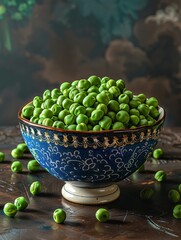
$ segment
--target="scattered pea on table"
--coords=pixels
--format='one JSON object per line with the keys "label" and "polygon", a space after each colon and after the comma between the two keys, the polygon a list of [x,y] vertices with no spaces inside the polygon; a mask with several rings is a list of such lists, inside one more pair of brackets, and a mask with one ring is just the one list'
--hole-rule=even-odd
{"label": "scattered pea on table", "polygon": [[156,148],[153,152],[153,157],[156,159],[158,159],[162,157],[164,153],[162,148]]}
{"label": "scattered pea on table", "polygon": [[14,217],[16,215],[17,211],[17,207],[12,203],[6,203],[4,206],[3,211],[6,216],[10,217]]}
{"label": "scattered pea on table", "polygon": [[66,213],[63,209],[59,208],[57,209],[53,212],[53,218],[56,223],[63,223],[65,221],[66,217]]}
{"label": "scattered pea on table", "polygon": [[14,204],[16,207],[18,211],[22,211],[27,208],[28,204],[28,202],[25,197],[21,196],[19,197],[14,200]]}
{"label": "scattered pea on table", "polygon": [[23,170],[23,166],[22,162],[18,161],[14,161],[13,163],[12,161],[11,168],[12,172],[19,173],[21,173]]}
{"label": "scattered pea on table", "polygon": [[159,182],[165,181],[167,177],[166,172],[162,170],[160,170],[156,172],[154,176],[155,180],[157,180]]}
{"label": "scattered pea on table", "polygon": [[30,193],[33,195],[38,195],[42,190],[42,184],[38,181],[33,182],[30,186]]}
{"label": "scattered pea on table", "polygon": [[110,216],[110,214],[108,210],[104,208],[101,208],[97,210],[95,215],[97,220],[100,222],[107,222],[109,220]]}
{"label": "scattered pea on table", "polygon": [[29,161],[28,160],[27,169],[31,172],[35,172],[40,170],[40,164],[34,159]]}

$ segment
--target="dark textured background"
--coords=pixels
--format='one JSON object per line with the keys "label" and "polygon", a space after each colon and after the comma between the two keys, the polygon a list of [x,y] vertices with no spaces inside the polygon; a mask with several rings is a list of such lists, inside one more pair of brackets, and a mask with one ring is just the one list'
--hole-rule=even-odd
{"label": "dark textured background", "polygon": [[13,125],[18,123],[17,112],[20,107],[36,95],[41,95],[45,89],[58,87],[61,82],[84,78],[94,74],[100,76],[109,76],[116,79],[121,78],[125,79],[127,87],[136,93],[144,92],[148,96],[156,96],[161,104],[167,111],[166,126],[181,126],[180,118],[181,114],[181,20],[181,0],[160,0],[156,1],[142,0],[50,0],[0,0],[0,108],[1,114],[0,125]]}

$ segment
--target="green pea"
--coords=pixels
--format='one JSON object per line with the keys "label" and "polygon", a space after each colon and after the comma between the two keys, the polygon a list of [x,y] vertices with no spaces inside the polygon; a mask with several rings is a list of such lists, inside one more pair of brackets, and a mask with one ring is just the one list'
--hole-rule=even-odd
{"label": "green pea", "polygon": [[74,111],[74,115],[77,116],[80,114],[85,114],[86,112],[86,108],[83,106],[77,106]]}
{"label": "green pea", "polygon": [[145,118],[149,121],[156,121],[152,116],[149,115]]}
{"label": "green pea", "polygon": [[22,158],[23,156],[23,151],[20,149],[18,148],[16,148],[11,151],[11,156],[14,158]]}
{"label": "green pea", "polygon": [[100,93],[105,94],[106,94],[109,100],[112,100],[114,98],[112,93],[108,90],[104,90]]}
{"label": "green pea", "polygon": [[60,91],[63,93],[64,90],[70,88],[71,84],[68,82],[63,82],[60,86]]}
{"label": "green pea", "polygon": [[107,90],[108,89],[112,87],[112,86],[116,86],[116,81],[112,79],[109,79],[106,83]]}
{"label": "green pea", "polygon": [[99,103],[103,103],[107,105],[108,105],[110,99],[106,93],[104,92],[102,92],[98,94],[96,98]]}
{"label": "green pea", "polygon": [[108,104],[108,109],[111,111],[113,111],[117,113],[118,112],[120,108],[119,103],[115,100],[110,100]]}
{"label": "green pea", "polygon": [[97,124],[97,125],[94,126],[92,130],[95,131],[102,131],[102,130],[101,126]]}
{"label": "green pea", "polygon": [[50,118],[45,118],[44,120],[43,118],[42,125],[48,126],[52,126],[53,124],[53,120]]}
{"label": "green pea", "polygon": [[[130,109],[130,115],[135,115],[139,117],[140,116],[140,112],[135,108],[131,108],[133,109]],[[144,118],[145,118],[145,117],[144,116]]]}
{"label": "green pea", "polygon": [[98,86],[98,88],[101,84],[101,82],[100,78],[94,75],[95,76],[90,76],[88,79],[88,80],[91,84],[93,86]]}
{"label": "green pea", "polygon": [[99,93],[99,88],[96,86],[91,86],[87,91],[87,93],[93,93],[91,92],[98,93]]}
{"label": "green pea", "polygon": [[95,215],[97,220],[100,222],[107,222],[109,220],[110,216],[109,211],[108,210],[104,208],[101,208],[97,210]]}
{"label": "green pea", "polygon": [[99,103],[96,108],[97,110],[101,110],[105,113],[103,114],[107,114],[108,110],[108,107],[103,103]]}
{"label": "green pea", "polygon": [[156,160],[157,159],[161,158],[164,154],[164,152],[162,148],[158,148],[154,150],[153,152],[153,156]]}
{"label": "green pea", "polygon": [[58,121],[53,122],[52,128],[53,127],[63,129],[64,129],[65,125],[64,126],[64,122],[60,121],[56,120]]}
{"label": "green pea", "polygon": [[18,211],[22,211],[28,207],[28,202],[25,197],[21,196],[19,197],[14,200],[14,204],[16,207]]}
{"label": "green pea", "polygon": [[23,166],[22,162],[18,161],[14,161],[13,163],[12,161],[11,167],[11,171],[17,173],[19,173],[23,171]]}
{"label": "green pea", "polygon": [[101,110],[95,109],[91,114],[91,115],[90,119],[94,121],[100,121],[98,120],[102,119],[103,115],[104,117],[104,112]]}
{"label": "green pea", "polygon": [[114,121],[116,120],[116,113],[112,111],[109,111],[107,114],[107,116],[111,118],[113,122]]}
{"label": "green pea", "polygon": [[86,107],[92,107],[94,104],[96,100],[95,96],[91,95],[86,96],[83,100],[83,105]]}
{"label": "green pea", "polygon": [[88,128],[86,124],[84,123],[79,123],[78,125],[77,123],[76,130],[79,131],[88,131]]}
{"label": "green pea", "polygon": [[73,101],[77,103],[82,104],[83,102],[83,100],[86,96],[87,95],[86,92],[81,92],[77,94],[74,96],[74,97]]}
{"label": "green pea", "polygon": [[6,216],[10,217],[14,217],[16,215],[17,211],[17,207],[12,203],[6,203],[3,208],[3,211]]}
{"label": "green pea", "polygon": [[[140,119],[140,120],[145,119],[146,119],[144,115],[139,115]],[[135,113],[135,115],[136,115],[136,114]]]}
{"label": "green pea", "polygon": [[67,99],[69,96],[69,92],[72,90],[70,89],[64,89],[62,93]]}
{"label": "green pea", "polygon": [[106,76],[102,78],[101,81],[101,86],[103,83],[107,83],[110,79],[110,78]]}
{"label": "green pea", "polygon": [[91,96],[95,98],[96,100],[97,93],[96,92],[92,92],[87,95],[90,96]]}
{"label": "green pea", "polygon": [[140,119],[139,124],[139,126],[147,126],[148,124],[148,123],[147,119],[143,118],[144,119]]}
{"label": "green pea", "polygon": [[71,99],[67,98],[63,100],[62,105],[63,108],[69,110],[70,106],[74,103],[73,102]]}
{"label": "green pea", "polygon": [[31,172],[34,172],[39,171],[41,166],[40,165],[35,159],[31,160],[30,160],[27,165],[27,169]]}
{"label": "green pea", "polygon": [[141,106],[141,102],[140,101],[136,99],[131,99],[133,100],[130,100],[129,104],[131,108],[135,108],[139,107],[140,104]]}
{"label": "green pea", "polygon": [[112,127],[113,130],[116,130],[125,129],[125,127],[123,123],[121,122],[115,122]]}
{"label": "green pea", "polygon": [[33,99],[33,106],[36,108],[40,108],[42,103],[43,103],[43,99],[41,97],[37,96],[36,95]]}
{"label": "green pea", "polygon": [[129,112],[127,112],[123,110],[119,111],[116,115],[117,122],[118,121],[124,123],[122,124],[127,124],[129,121],[130,117],[128,113]]}
{"label": "green pea", "polygon": [[112,119],[110,117],[106,116],[104,116],[99,122],[99,126],[100,124],[101,128],[105,130],[109,130],[112,124]]}
{"label": "green pea", "polygon": [[86,111],[85,113],[89,118],[91,115],[91,113],[96,109],[92,107],[88,107],[87,109],[86,107]]}
{"label": "green pea", "polygon": [[24,153],[30,152],[29,151],[29,150],[26,144],[27,143],[19,143],[16,148],[19,149]]}
{"label": "green pea", "polygon": [[148,126],[150,126],[154,125],[156,121],[154,120],[148,120]]}
{"label": "green pea", "polygon": [[64,119],[64,123],[67,125],[74,124],[76,121],[76,116],[72,114],[67,114],[69,115],[66,115]]}
{"label": "green pea", "polygon": [[49,109],[45,109],[41,112],[40,117],[46,118],[49,118],[53,117],[53,112]]}
{"label": "green pea", "polygon": [[158,118],[159,114],[159,113],[158,109],[153,106],[151,106],[149,107],[150,113],[149,114],[154,118]]}
{"label": "green pea", "polygon": [[67,98],[63,95],[60,95],[57,100],[57,104],[61,106],[62,106],[63,100]]}
{"label": "green pea", "polygon": [[34,108],[33,115],[33,117],[39,117],[39,116],[43,110],[42,108]]}
{"label": "green pea", "polygon": [[93,126],[91,124],[87,124],[88,131],[93,131]]}
{"label": "green pea", "polygon": [[137,127],[138,126],[136,126],[133,125],[128,128],[133,129]]}
{"label": "green pea", "polygon": [[86,79],[83,79],[79,80],[79,81],[77,85],[77,88],[85,91],[86,90],[91,86],[91,83]]}
{"label": "green pea", "polygon": [[145,115],[143,116],[147,117],[150,111],[150,110],[149,106],[143,103],[138,106],[138,111],[139,109],[140,114]]}
{"label": "green pea", "polygon": [[155,97],[151,97],[146,100],[146,104],[150,106],[154,106],[156,109],[158,106],[158,101]]}
{"label": "green pea", "polygon": [[67,126],[67,130],[76,130],[76,126],[78,125],[74,124],[69,124],[71,125]]}
{"label": "green pea", "polygon": [[53,218],[55,222],[59,224],[64,222],[66,218],[66,214],[64,210],[60,208],[56,209],[53,213]]}
{"label": "green pea", "polygon": [[164,172],[166,171],[160,170],[156,172],[154,176],[155,180],[157,180],[159,182],[165,181],[167,177],[166,173]]}
{"label": "green pea", "polygon": [[30,118],[30,122],[37,123],[38,123],[38,119],[39,121],[38,117],[31,116],[33,117]]}
{"label": "green pea", "polygon": [[132,91],[128,90],[123,90],[123,93],[127,95],[129,98],[129,100],[132,100],[133,96],[133,95]]}
{"label": "green pea", "polygon": [[112,94],[114,99],[118,99],[117,98],[120,94],[121,93],[119,88],[117,86],[113,86],[109,88],[109,92]]}
{"label": "green pea", "polygon": [[79,93],[79,90],[75,88],[74,88],[70,90],[69,93],[69,99],[73,100],[75,96],[75,95]]}
{"label": "green pea", "polygon": [[54,116],[51,118],[53,122],[56,121],[58,121],[59,120],[57,116]]}
{"label": "green pea", "polygon": [[119,78],[116,82],[117,87],[119,88],[121,92],[122,92],[125,87],[125,83],[124,80],[120,79]]}
{"label": "green pea", "polygon": [[74,80],[71,84],[71,86],[76,87],[78,84],[79,80]]}
{"label": "green pea", "polygon": [[87,118],[89,117],[84,114],[81,114],[77,116],[76,119],[76,123],[78,124],[83,123],[88,124],[88,120],[90,120]]}
{"label": "green pea", "polygon": [[51,97],[51,91],[48,89],[44,91],[43,96],[43,100],[50,99]]}
{"label": "green pea", "polygon": [[38,120],[38,124],[42,124],[42,123],[45,118],[44,117],[40,117]]}
{"label": "green pea", "polygon": [[48,109],[52,107],[51,106],[54,104],[54,100],[52,99],[46,99],[43,104],[44,108],[44,109]]}
{"label": "green pea", "polygon": [[99,88],[99,92],[101,93],[102,91],[107,90],[106,83],[102,83]]}
{"label": "green pea", "polygon": [[57,104],[54,104],[52,105],[50,110],[52,111],[53,115],[54,116],[58,116],[59,112],[63,109],[62,108],[61,106]]}
{"label": "green pea", "polygon": [[176,205],[173,209],[173,216],[177,219],[181,219],[181,204]]}
{"label": "green pea", "polygon": [[140,99],[141,103],[145,103],[146,99],[146,98],[145,94],[142,93],[136,96]]}
{"label": "green pea", "polygon": [[71,114],[74,114],[74,109],[75,111],[76,107],[80,106],[78,103],[74,103],[70,106],[69,111]]}
{"label": "green pea", "polygon": [[132,124],[136,126],[137,126],[140,120],[138,116],[134,115],[130,115],[130,119],[131,123]]}
{"label": "green pea", "polygon": [[119,106],[119,110],[123,110],[129,112],[130,108],[128,104],[124,103],[121,103]]}
{"label": "green pea", "polygon": [[2,152],[0,152],[0,162],[3,162],[5,159],[5,154]]}
{"label": "green pea", "polygon": [[179,202],[180,198],[180,194],[177,190],[173,189],[171,189],[170,191],[169,189],[168,196],[169,200],[174,203],[175,203]]}
{"label": "green pea", "polygon": [[60,90],[58,88],[54,88],[51,92],[51,95],[52,99],[58,99],[58,98],[61,94]]}
{"label": "green pea", "polygon": [[22,116],[28,119],[30,119],[33,114],[34,108],[34,107],[30,105],[27,105],[23,107],[22,112]]}
{"label": "green pea", "polygon": [[124,103],[128,104],[129,102],[129,96],[125,94],[121,94],[118,98],[118,102],[120,103]]}
{"label": "green pea", "polygon": [[153,189],[149,187],[147,187],[143,188],[140,192],[140,198],[145,200],[149,200],[153,197],[154,193],[154,190]]}
{"label": "green pea", "polygon": [[33,195],[38,195],[42,190],[42,184],[38,181],[33,182],[30,186],[30,193]]}
{"label": "green pea", "polygon": [[61,111],[60,111],[58,115],[58,119],[62,121],[64,121],[65,116],[66,116],[71,113],[66,109],[65,109]]}

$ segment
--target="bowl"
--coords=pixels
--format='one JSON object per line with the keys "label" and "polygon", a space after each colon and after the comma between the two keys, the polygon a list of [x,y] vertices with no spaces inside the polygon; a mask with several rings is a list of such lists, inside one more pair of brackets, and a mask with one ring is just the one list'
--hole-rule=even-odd
{"label": "bowl", "polygon": [[126,178],[137,170],[146,160],[152,152],[158,141],[165,118],[165,112],[163,108],[159,107],[160,117],[154,125],[121,130],[87,131],[76,131],[54,128],[33,123],[26,119],[21,117],[21,108],[18,114],[20,128],[22,136],[30,151],[33,156],[40,164],[44,168],[52,175],[65,182],[61,191],[64,198],[72,202],[83,204],[100,204],[113,201],[119,197],[120,193],[120,189],[117,183]]}

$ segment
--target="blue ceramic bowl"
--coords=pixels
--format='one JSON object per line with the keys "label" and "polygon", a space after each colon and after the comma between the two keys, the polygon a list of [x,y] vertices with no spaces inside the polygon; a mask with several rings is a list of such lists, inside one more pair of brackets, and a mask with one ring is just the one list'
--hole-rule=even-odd
{"label": "blue ceramic bowl", "polygon": [[138,169],[146,160],[158,142],[159,134],[165,118],[165,113],[162,107],[159,107],[160,117],[154,126],[140,127],[134,129],[118,130],[113,130],[94,132],[90,131],[86,132],[66,130],[35,124],[21,117],[21,109],[18,114],[21,133],[30,151],[34,157],[41,165],[45,169],[54,176],[64,181],[71,181],[79,183],[100,184],[104,184],[112,182],[117,182],[127,177]]}

